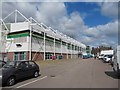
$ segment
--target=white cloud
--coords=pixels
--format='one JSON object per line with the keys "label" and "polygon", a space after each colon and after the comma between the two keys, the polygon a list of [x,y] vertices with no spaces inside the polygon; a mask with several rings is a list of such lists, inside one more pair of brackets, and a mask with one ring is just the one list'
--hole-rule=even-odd
{"label": "white cloud", "polygon": [[[89,28],[86,30],[84,30],[84,35],[85,33],[86,38],[83,38],[82,41],[87,44],[88,43],[94,44],[92,43],[96,44],[94,43],[99,43],[101,45],[106,43],[110,45],[115,45],[116,42],[117,44],[118,36],[118,21],[113,21],[115,22],[111,22],[109,23],[104,25],[100,25],[95,27]],[[91,40],[92,39],[94,40]]]}
{"label": "white cloud", "polygon": [[65,22],[65,26],[66,28],[71,30],[76,29],[78,29],[82,28],[83,30],[84,25],[84,21],[83,20],[79,14],[80,13],[74,12],[70,15],[70,18]]}
{"label": "white cloud", "polygon": [[79,40],[87,45],[93,44],[92,43],[96,40],[92,37],[84,36],[83,37],[82,35],[80,39],[82,40]]}
{"label": "white cloud", "polygon": [[67,34],[73,34],[73,38],[74,37],[78,36],[81,31],[87,27],[84,25],[84,21],[83,20],[78,12],[74,12],[72,13],[71,14],[71,15],[63,18],[62,20],[61,18],[60,26],[62,31],[63,31]]}
{"label": "white cloud", "polygon": [[48,25],[53,24],[57,24],[60,18],[61,18],[65,15],[66,15],[67,12],[65,7],[64,3],[56,2],[52,3],[44,2],[42,3],[41,3],[36,7],[38,7],[38,11],[36,13],[36,19],[41,22],[48,24]]}
{"label": "white cloud", "polygon": [[118,30],[118,21],[113,21],[115,22],[111,22],[105,25],[101,26],[99,26],[99,27],[101,31],[101,32],[105,33],[106,36],[117,36]]}
{"label": "white cloud", "polygon": [[[3,16],[5,16],[14,10],[17,9],[25,15],[25,16],[30,17],[32,16],[34,18],[40,22],[42,22],[46,24],[54,29],[56,29],[78,40],[88,45],[92,45],[105,44],[105,43],[113,45],[114,44],[117,42],[118,22],[116,21],[110,22],[107,24],[103,25],[99,25],[95,27],[90,27],[86,26],[82,17],[80,13],[78,12],[73,12],[69,15],[67,14],[67,10],[65,4],[61,2],[48,3],[43,2],[39,3],[24,3],[20,2],[18,3],[4,3],[3,6]],[[115,6],[114,5],[110,3],[110,5],[109,5],[105,3],[103,4],[102,2],[101,6],[101,10],[103,14],[107,16],[114,16],[117,14],[112,11],[113,9],[114,11],[115,8],[111,6]],[[113,12],[114,14],[114,15],[112,14]],[[112,10],[111,9],[109,8],[112,8]],[[107,6],[104,6],[105,5]]]}
{"label": "white cloud", "polygon": [[88,35],[87,36],[96,38],[100,36],[99,35],[100,32],[97,28],[93,27],[92,28],[88,28],[84,30],[84,34]]}
{"label": "white cloud", "polygon": [[[21,12],[28,18],[32,16],[32,17],[36,17],[35,16],[34,12],[36,12],[36,7],[33,3],[29,3],[25,2],[27,3],[19,2],[20,3],[16,2],[3,2],[2,5],[2,16],[3,18],[9,14],[10,13],[17,9],[18,10]],[[15,16],[8,18],[8,20],[13,21],[14,20],[13,17]],[[18,18],[19,20],[22,19],[19,15],[18,17],[20,18]]]}
{"label": "white cloud", "polygon": [[71,36],[72,37],[76,37],[79,31],[83,29],[84,28],[85,28],[84,22],[82,18],[78,12],[74,12],[69,15],[67,14],[67,10],[64,3],[61,2],[57,3],[59,2],[55,3],[57,2],[51,3],[44,3],[46,2],[42,3],[38,6],[38,11],[36,13],[36,19],[39,20],[39,21],[44,23],[51,27],[60,31],[66,34]]}
{"label": "white cloud", "polygon": [[108,16],[112,18],[117,18],[118,16],[118,2],[111,2],[108,1],[104,2],[100,2],[96,3],[101,7],[101,13],[106,16]]}

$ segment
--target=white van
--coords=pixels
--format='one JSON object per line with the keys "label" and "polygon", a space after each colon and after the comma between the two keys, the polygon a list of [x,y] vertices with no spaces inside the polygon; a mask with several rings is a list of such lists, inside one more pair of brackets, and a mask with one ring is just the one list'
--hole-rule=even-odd
{"label": "white van", "polygon": [[118,46],[117,47],[117,48],[114,52],[113,65],[113,70],[118,74],[116,75],[120,76],[120,45]]}
{"label": "white van", "polygon": [[102,59],[103,59],[105,55],[113,55],[113,50],[102,50],[100,53],[99,57],[97,58]]}

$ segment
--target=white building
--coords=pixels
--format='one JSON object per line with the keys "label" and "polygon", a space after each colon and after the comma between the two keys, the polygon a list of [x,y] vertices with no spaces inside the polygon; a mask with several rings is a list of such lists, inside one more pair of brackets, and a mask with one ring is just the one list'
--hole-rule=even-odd
{"label": "white building", "polygon": [[[15,20],[15,23],[9,23],[9,32],[7,35],[7,41],[5,49],[5,51],[7,54],[8,59],[13,60],[22,60],[26,59],[31,60],[41,60],[52,59],[52,56],[57,57],[55,58],[60,59],[60,56],[65,59],[73,58],[77,58],[79,53],[85,52],[86,46],[83,44],[68,36],[63,34],[64,33],[58,32],[59,31],[53,29],[50,27],[48,27],[42,23],[39,23],[32,18],[29,19],[25,18],[27,20],[22,22],[17,22],[17,20]],[[22,15],[21,13],[16,10],[15,12],[17,12],[21,14]],[[3,29],[2,31],[4,31]]]}

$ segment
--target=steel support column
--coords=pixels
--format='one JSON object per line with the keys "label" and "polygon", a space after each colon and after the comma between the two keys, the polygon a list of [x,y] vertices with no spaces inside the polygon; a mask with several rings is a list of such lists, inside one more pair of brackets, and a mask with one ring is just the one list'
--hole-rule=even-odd
{"label": "steel support column", "polygon": [[29,60],[32,60],[32,29],[31,22],[32,24],[32,19],[31,17],[29,25],[30,31],[30,38],[29,39],[30,41],[29,44],[30,42],[29,47]]}
{"label": "steel support column", "polygon": [[45,56],[46,48],[46,44],[45,39],[46,41],[46,35],[45,37],[46,33],[44,31],[44,61],[45,59],[46,54]]}
{"label": "steel support column", "polygon": [[61,41],[61,56],[62,54],[62,39]]}
{"label": "steel support column", "polygon": [[54,57],[55,55],[55,35],[54,37]]}
{"label": "steel support column", "polygon": [[[67,47],[67,60],[68,58],[68,49]],[[66,45],[68,48],[68,43],[67,42]]]}

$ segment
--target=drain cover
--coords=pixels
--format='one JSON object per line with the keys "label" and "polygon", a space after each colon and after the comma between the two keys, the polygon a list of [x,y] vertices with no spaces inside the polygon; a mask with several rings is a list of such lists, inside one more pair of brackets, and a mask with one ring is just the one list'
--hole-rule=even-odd
{"label": "drain cover", "polygon": [[57,77],[54,75],[50,75],[50,77]]}

